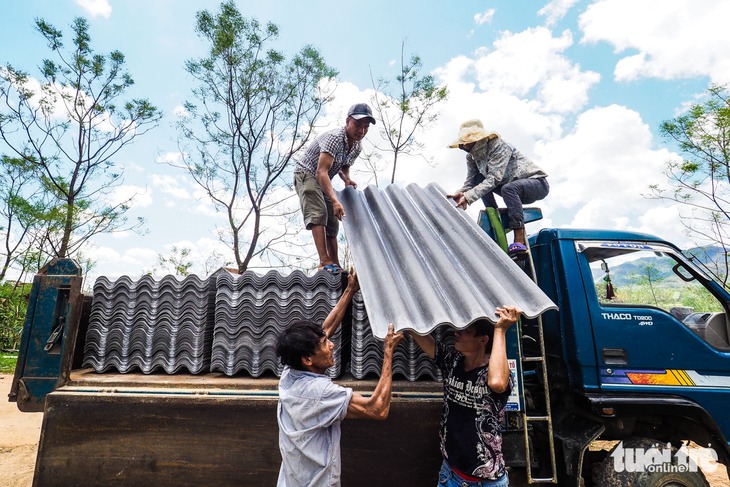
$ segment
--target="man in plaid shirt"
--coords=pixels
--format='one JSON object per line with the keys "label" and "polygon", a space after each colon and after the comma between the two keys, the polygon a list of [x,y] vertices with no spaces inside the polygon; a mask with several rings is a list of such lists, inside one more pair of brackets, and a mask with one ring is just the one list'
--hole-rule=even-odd
{"label": "man in plaid shirt", "polygon": [[296,163],[294,175],[294,185],[300,200],[305,225],[312,233],[319,259],[319,268],[336,275],[341,273],[342,269],[339,263],[337,237],[339,230],[339,222],[345,215],[344,208],[338,199],[331,182],[332,178],[337,174],[343,180],[346,186],[358,187],[349,175],[350,168],[361,151],[361,141],[367,133],[370,124],[376,124],[370,107],[363,102],[352,106],[348,111],[345,126],[325,133],[315,138],[305,153]]}

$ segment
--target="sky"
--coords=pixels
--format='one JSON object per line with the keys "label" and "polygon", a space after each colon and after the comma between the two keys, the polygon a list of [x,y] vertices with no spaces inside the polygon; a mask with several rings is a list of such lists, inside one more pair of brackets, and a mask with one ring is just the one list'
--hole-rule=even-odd
{"label": "sky", "polygon": [[[622,229],[654,234],[687,249],[695,243],[684,234],[679,217],[681,207],[646,197],[650,184],[665,184],[663,165],[681,156],[659,132],[660,123],[682,114],[691,104],[703,102],[708,85],[730,83],[730,36],[726,28],[730,5],[726,0],[596,0],[513,1],[461,0],[457,2],[417,0],[355,2],[272,0],[240,0],[236,2],[243,15],[279,25],[280,35],[274,46],[290,55],[309,43],[319,49],[327,63],[338,70],[337,89],[318,124],[320,132],[342,125],[349,105],[372,99],[372,77],[394,77],[400,67],[401,45],[407,55],[419,54],[424,71],[449,88],[449,99],[439,106],[439,118],[419,135],[431,165],[416,157],[399,162],[396,185],[437,183],[448,193],[461,187],[465,174],[464,152],[446,148],[456,137],[460,123],[476,117],[549,173],[550,195],[538,203],[545,218],[527,226],[528,233],[551,227]],[[164,113],[159,126],[116,155],[113,162],[124,169],[124,185],[116,195],[138,194],[127,216],[146,218],[146,234],[127,233],[96,236],[84,253],[96,263],[88,278],[166,272],[155,265],[159,254],[167,255],[173,247],[191,249],[192,273],[205,275],[207,260],[215,250],[231,259],[217,238],[216,229],[225,221],[187,175],[163,162],[177,157],[174,121],[195,84],[184,68],[185,61],[206,55],[206,43],[195,34],[195,13],[202,9],[217,11],[220,2],[177,0],[3,0],[0,21],[0,61],[39,76],[37,65],[49,54],[43,39],[34,29],[34,19],[41,17],[70,36],[70,23],[78,15],[89,19],[92,48],[101,54],[120,49],[135,82],[128,97],[146,97]],[[359,161],[350,171],[362,190],[370,178]],[[309,231],[298,236],[311,253],[314,249]],[[467,210],[476,218],[479,209],[476,203]],[[367,139],[379,136],[372,128]]]}

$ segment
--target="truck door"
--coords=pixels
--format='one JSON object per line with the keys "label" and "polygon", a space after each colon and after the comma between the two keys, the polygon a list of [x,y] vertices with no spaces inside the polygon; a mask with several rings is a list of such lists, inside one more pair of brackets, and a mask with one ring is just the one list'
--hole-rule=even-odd
{"label": "truck door", "polygon": [[54,390],[69,377],[83,299],[80,292],[82,283],[81,268],[71,259],[57,259],[46,265],[34,278],[25,323],[22,333],[19,354],[9,398],[11,402],[16,401],[20,410],[28,412],[43,411],[46,395]]}
{"label": "truck door", "polygon": [[594,336],[597,362],[598,383],[603,391],[681,396],[692,400],[703,407],[714,417],[726,436],[730,433],[730,416],[726,414],[726,405],[730,397],[730,349],[727,292],[684,258],[677,250],[668,245],[624,242],[578,242],[579,260],[587,296]]}

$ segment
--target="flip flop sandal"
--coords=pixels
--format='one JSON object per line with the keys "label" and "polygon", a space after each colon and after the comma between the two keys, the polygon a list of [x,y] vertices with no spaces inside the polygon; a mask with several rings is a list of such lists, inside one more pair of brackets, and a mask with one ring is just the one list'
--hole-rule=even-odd
{"label": "flip flop sandal", "polygon": [[336,276],[341,274],[342,270],[337,264],[329,264],[325,266],[321,269],[331,274]]}
{"label": "flip flop sandal", "polygon": [[508,253],[512,256],[522,256],[527,254],[528,252],[526,246],[520,243],[514,243],[508,246]]}

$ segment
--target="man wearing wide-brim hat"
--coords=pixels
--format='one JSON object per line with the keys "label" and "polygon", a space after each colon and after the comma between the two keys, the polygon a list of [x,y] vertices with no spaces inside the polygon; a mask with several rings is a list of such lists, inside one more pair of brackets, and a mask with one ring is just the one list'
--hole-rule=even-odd
{"label": "man wearing wide-brim hat", "polygon": [[466,152],[467,174],[464,184],[458,191],[447,196],[453,199],[460,208],[465,209],[468,205],[481,198],[486,207],[499,208],[493,194],[501,195],[508,210],[509,226],[514,232],[514,243],[509,246],[510,255],[526,255],[523,204],[533,203],[546,197],[549,191],[546,173],[496,133],[485,131],[482,122],[473,118],[461,124],[457,140],[448,147],[461,149]]}

